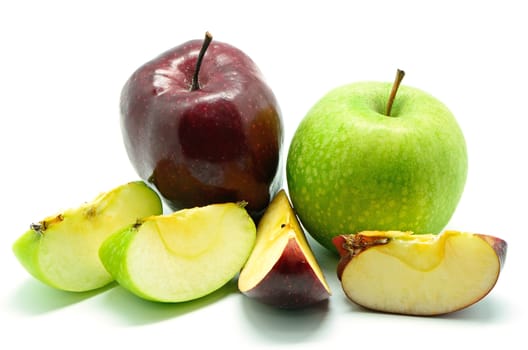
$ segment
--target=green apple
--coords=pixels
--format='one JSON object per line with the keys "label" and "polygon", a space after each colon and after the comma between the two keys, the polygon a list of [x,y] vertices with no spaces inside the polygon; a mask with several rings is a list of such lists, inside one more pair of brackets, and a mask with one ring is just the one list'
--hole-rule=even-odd
{"label": "green apple", "polygon": [[211,293],[232,280],[242,268],[252,251],[256,237],[256,226],[244,207],[238,203],[224,203],[179,210],[170,214],[147,217],[110,236],[102,245],[99,253],[101,260],[106,268],[120,285],[139,297],[149,300],[163,302],[181,302],[196,299]]}
{"label": "green apple", "polygon": [[137,181],[122,185],[101,194],[91,201],[48,217],[37,223],[32,224],[29,230],[17,239],[13,246],[14,254],[26,270],[37,279],[50,286],[62,290],[80,292],[99,288],[113,281],[113,277],[106,271],[99,258],[98,253],[101,244],[108,236],[143,217],[162,213],[162,204],[158,195],[143,182]]}
{"label": "green apple", "polygon": [[331,239],[337,235],[368,230],[389,230],[412,231],[418,233],[439,233],[449,221],[459,202],[466,182],[468,160],[465,140],[460,127],[450,110],[436,98],[417,88],[399,85],[404,73],[399,70],[394,85],[382,82],[358,82],[335,88],[319,100],[309,111],[298,127],[292,139],[287,158],[286,173],[290,198],[302,224],[317,241],[329,249],[336,251]]}

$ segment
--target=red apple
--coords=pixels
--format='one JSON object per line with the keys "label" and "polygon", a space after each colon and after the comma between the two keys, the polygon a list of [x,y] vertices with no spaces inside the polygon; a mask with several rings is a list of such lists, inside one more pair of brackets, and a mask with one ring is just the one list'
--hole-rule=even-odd
{"label": "red apple", "polygon": [[337,272],[346,296],[355,303],[370,309],[384,312],[417,315],[437,315],[457,311],[474,304],[486,296],[495,286],[506,257],[507,243],[503,240],[494,236],[456,231],[446,231],[439,235],[429,234],[414,235],[410,232],[390,231],[365,231],[357,234],[336,236],[333,241],[341,256]]}
{"label": "red apple", "polygon": [[331,292],[320,267],[310,247],[284,190],[280,190],[275,197],[264,214],[257,227],[257,237],[254,249],[239,276],[238,285],[239,289],[242,293],[263,303],[283,308],[302,308],[326,300],[330,296]]}
{"label": "red apple", "polygon": [[171,208],[175,210],[221,202],[247,202],[247,210],[255,218],[260,216],[282,184],[280,169],[283,128],[281,113],[277,100],[255,63],[242,51],[226,43],[212,42],[212,36],[207,32],[204,40],[192,40],[167,51],[138,68],[123,86],[120,103],[122,132],[125,146],[130,160],[140,177],[154,186]]}

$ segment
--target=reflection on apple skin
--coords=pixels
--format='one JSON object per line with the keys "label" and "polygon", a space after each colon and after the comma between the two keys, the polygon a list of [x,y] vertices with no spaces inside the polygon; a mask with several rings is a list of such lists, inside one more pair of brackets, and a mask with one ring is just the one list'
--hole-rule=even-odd
{"label": "reflection on apple skin", "polygon": [[258,219],[272,198],[282,186],[281,161],[281,152],[283,144],[283,121],[277,100],[255,63],[242,51],[228,44],[214,41],[207,47],[199,69],[197,89],[191,89],[191,85],[202,46],[203,40],[192,40],[166,51],[137,69],[124,85],[121,96],[121,122],[124,144],[131,162],[140,177],[154,186],[173,210],[215,203],[230,201],[245,201],[247,210],[254,219]]}

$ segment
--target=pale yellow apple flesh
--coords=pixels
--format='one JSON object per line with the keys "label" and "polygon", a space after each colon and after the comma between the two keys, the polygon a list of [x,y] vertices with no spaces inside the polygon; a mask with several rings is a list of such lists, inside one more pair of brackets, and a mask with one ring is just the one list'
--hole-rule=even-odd
{"label": "pale yellow apple flesh", "polygon": [[354,235],[335,237],[334,243],[342,256],[338,269],[338,273],[345,295],[354,302],[367,308],[385,312],[415,315],[435,315],[448,313],[468,307],[485,297],[496,284],[506,255],[506,242],[497,237],[456,231],[446,231],[438,235],[429,234],[415,235],[409,232],[387,231],[368,231]]}
{"label": "pale yellow apple flesh", "polygon": [[121,286],[140,297],[149,300],[163,302],[181,302],[196,299],[211,293],[223,286],[237,275],[246,261],[254,245],[256,232],[255,224],[243,206],[235,203],[223,203],[180,210],[166,215],[151,216],[109,237],[100,248],[99,255],[104,266]]}
{"label": "pale yellow apple flesh", "polygon": [[52,287],[63,290],[79,292],[92,290],[103,286],[113,281],[112,277],[103,266],[99,259],[98,252],[103,241],[109,236],[115,232],[143,217],[162,213],[162,204],[158,195],[142,181],[136,181],[119,186],[107,192],[102,193],[91,201],[84,203],[78,207],[67,209],[58,214],[50,216],[37,223],[31,225],[30,229],[17,239],[13,246],[14,254],[29,273],[42,282]]}
{"label": "pale yellow apple flesh", "polygon": [[309,305],[327,298],[331,293],[322,271],[310,247],[284,190],[281,190],[272,201],[260,221],[257,230],[257,239],[252,253],[240,274],[238,282],[239,290],[246,295],[256,298],[265,303],[285,308],[296,308]]}

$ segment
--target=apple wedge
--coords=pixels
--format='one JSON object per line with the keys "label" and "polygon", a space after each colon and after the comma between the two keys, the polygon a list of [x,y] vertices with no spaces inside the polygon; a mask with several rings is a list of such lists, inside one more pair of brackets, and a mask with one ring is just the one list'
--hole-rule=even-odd
{"label": "apple wedge", "polygon": [[196,299],[211,293],[224,285],[238,273],[246,261],[254,245],[256,233],[255,224],[241,203],[224,203],[179,210],[167,215],[152,216],[139,221],[112,235],[101,246],[99,254],[103,264],[121,286],[144,299],[161,302],[181,302]]}
{"label": "apple wedge", "polygon": [[505,261],[507,244],[504,240],[493,236],[456,231],[445,231],[439,235],[429,234],[414,235],[410,232],[390,231],[365,231],[357,234],[341,235],[334,238],[333,242],[341,256],[336,272],[346,296],[355,303],[369,309],[383,312],[414,315],[440,315],[463,309],[479,301],[489,293],[496,283]]}
{"label": "apple wedge", "polygon": [[261,302],[282,308],[301,308],[327,299],[331,293],[330,289],[303,232],[288,198],[284,190],[280,190],[266,210],[258,225],[256,243],[251,255],[239,276],[238,283],[239,290],[244,294]]}
{"label": "apple wedge", "polygon": [[128,183],[101,194],[91,201],[83,204],[76,208],[68,209],[58,214],[50,216],[37,223],[32,224],[29,230],[17,239],[13,246],[14,254],[29,273],[42,282],[57,289],[80,292],[99,288],[113,281],[112,277],[106,270],[99,260],[98,252],[101,244],[111,234],[143,217],[162,213],[162,205],[159,196],[143,182],[138,181]]}

